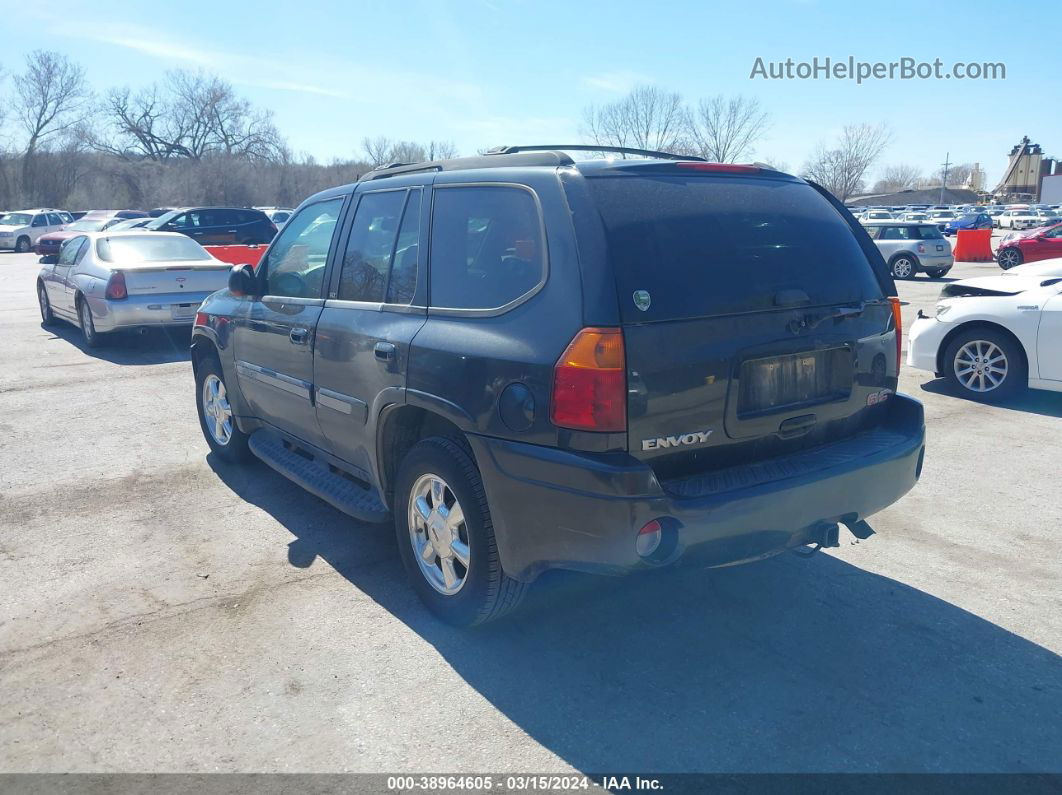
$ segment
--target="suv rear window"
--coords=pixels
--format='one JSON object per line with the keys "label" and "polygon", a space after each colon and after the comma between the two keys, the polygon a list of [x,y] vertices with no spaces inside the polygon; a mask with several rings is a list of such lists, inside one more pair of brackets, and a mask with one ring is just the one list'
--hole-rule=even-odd
{"label": "suv rear window", "polygon": [[[621,317],[628,323],[777,309],[776,295],[785,291],[804,291],[813,305],[852,303],[881,297],[881,290],[871,266],[848,224],[823,196],[805,183],[765,178],[666,176],[593,177],[587,180],[605,226],[609,254],[620,292]],[[645,312],[638,309],[631,297],[638,291],[648,291],[651,303]]]}

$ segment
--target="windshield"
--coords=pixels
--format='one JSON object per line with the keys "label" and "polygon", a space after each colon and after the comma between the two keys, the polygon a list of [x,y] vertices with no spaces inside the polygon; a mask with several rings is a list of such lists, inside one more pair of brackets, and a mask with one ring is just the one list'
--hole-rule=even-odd
{"label": "windshield", "polygon": [[103,230],[110,220],[109,218],[104,218],[100,219],[81,219],[65,226],[66,231],[84,231],[86,232]]}
{"label": "windshield", "polygon": [[155,235],[140,235],[136,236],[106,237],[97,241],[97,253],[101,260],[108,262],[147,262],[209,260],[211,256],[195,241],[185,236]]}
{"label": "windshield", "polygon": [[161,229],[164,225],[178,216],[182,211],[176,210],[167,213],[156,218],[147,223],[143,228],[156,230]]}
{"label": "windshield", "polygon": [[972,223],[976,222],[978,216],[975,214],[965,214],[958,220],[965,223]]}
{"label": "windshield", "polygon": [[20,213],[11,213],[6,215],[5,215],[0,223],[9,226],[27,226],[32,222],[32,217],[30,214]]}
{"label": "windshield", "polygon": [[826,200],[807,184],[763,178],[631,177],[595,177],[587,181],[605,227],[609,257],[622,295],[648,290],[652,307],[644,313],[629,301],[620,302],[626,320],[639,322],[773,309],[773,296],[784,290],[802,290],[816,305],[853,302],[880,296],[880,288],[851,228]]}

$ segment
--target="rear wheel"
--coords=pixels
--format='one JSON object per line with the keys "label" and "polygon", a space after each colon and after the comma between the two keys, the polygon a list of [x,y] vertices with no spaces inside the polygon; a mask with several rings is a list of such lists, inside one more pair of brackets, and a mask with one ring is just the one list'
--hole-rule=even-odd
{"label": "rear wheel", "polygon": [[903,280],[912,278],[916,271],[916,266],[914,261],[909,255],[899,255],[890,261],[890,270],[894,279],[899,279]]}
{"label": "rear wheel", "polygon": [[248,436],[239,429],[236,423],[224,375],[220,363],[212,355],[202,360],[196,371],[197,411],[204,436],[213,453],[229,463],[241,463],[249,459]]}
{"label": "rear wheel", "polygon": [[430,610],[445,621],[458,626],[469,626],[493,620],[517,608],[529,586],[506,575],[500,564],[493,527],[481,478],[474,462],[464,447],[451,439],[432,437],[416,444],[401,463],[396,480],[394,513],[397,541],[405,570],[414,588]]}
{"label": "rear wheel", "polygon": [[79,298],[77,304],[79,324],[83,334],[85,345],[90,348],[98,347],[102,342],[100,333],[96,331],[91,309],[88,302],[85,298]]}
{"label": "rear wheel", "polygon": [[1027,386],[1027,368],[1024,357],[1017,343],[1007,335],[991,328],[976,328],[961,333],[950,343],[945,353],[944,365],[946,376],[963,395],[984,401],[1000,400],[1012,396]]}
{"label": "rear wheel", "polygon": [[40,311],[42,319],[42,324],[46,326],[50,325],[54,322],[55,318],[50,305],[45,285],[42,283],[38,283],[38,296]]}
{"label": "rear wheel", "polygon": [[25,253],[29,251],[31,243],[28,237],[23,236],[18,238],[15,248],[16,253]]}
{"label": "rear wheel", "polygon": [[997,262],[1003,270],[1008,270],[1023,263],[1023,256],[1020,250],[1015,247],[1008,247],[998,251],[997,256]]}
{"label": "rear wheel", "polygon": [[931,278],[941,278],[947,274],[950,269],[946,268],[938,268],[934,269],[927,269],[926,274]]}

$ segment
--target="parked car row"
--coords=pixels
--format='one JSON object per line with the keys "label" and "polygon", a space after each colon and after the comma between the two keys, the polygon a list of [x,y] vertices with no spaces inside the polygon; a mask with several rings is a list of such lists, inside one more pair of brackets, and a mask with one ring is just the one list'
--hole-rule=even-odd
{"label": "parked car row", "polygon": [[186,207],[182,208],[156,208],[148,212],[133,210],[96,210],[80,212],[74,214],[52,208],[41,208],[0,214],[0,250],[10,250],[20,253],[34,251],[48,258],[57,258],[63,241],[81,233],[121,228],[141,228],[153,231],[179,232],[192,238],[203,245],[244,245],[269,243],[292,212],[283,208]]}

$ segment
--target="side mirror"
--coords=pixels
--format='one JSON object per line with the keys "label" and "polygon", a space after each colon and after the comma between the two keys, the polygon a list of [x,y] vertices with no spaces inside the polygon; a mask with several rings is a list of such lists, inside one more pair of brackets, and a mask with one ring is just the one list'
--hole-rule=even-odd
{"label": "side mirror", "polygon": [[240,264],[233,267],[230,272],[228,282],[228,289],[235,297],[253,296],[257,294],[257,280],[255,272],[252,266],[245,264]]}

